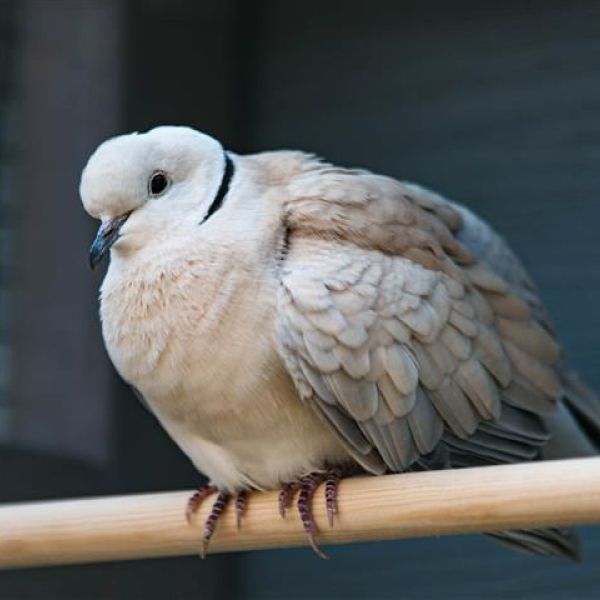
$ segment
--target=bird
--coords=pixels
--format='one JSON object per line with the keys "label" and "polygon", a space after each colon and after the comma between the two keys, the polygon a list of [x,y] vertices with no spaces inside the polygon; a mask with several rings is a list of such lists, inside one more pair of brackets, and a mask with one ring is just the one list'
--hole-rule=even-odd
{"label": "bird", "polygon": [[[597,454],[600,440],[600,402],[569,365],[535,284],[502,237],[468,208],[421,186],[364,170],[339,167],[309,153],[287,149],[243,155],[227,150],[214,138],[186,126],[160,126],[143,133],[123,134],[103,142],[90,157],[81,175],[80,194],[85,211],[102,223],[88,255],[93,268],[109,253],[110,261],[98,295],[102,335],[113,366],[209,483],[191,497],[185,512],[190,521],[207,497],[217,494],[201,535],[202,556],[226,505],[233,500],[240,523],[253,490],[279,490],[279,509],[284,518],[294,501],[310,545],[322,557],[311,507],[315,493],[323,483],[328,520],[334,524],[339,479],[361,473],[371,475],[498,464]],[[577,537],[570,529],[554,528],[493,532],[489,535],[510,546],[534,554],[575,558],[580,554]]]}

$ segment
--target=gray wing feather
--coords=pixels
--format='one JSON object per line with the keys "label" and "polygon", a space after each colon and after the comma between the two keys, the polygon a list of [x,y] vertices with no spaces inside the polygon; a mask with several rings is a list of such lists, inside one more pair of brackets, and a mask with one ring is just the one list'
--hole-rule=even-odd
{"label": "gray wing feather", "polygon": [[[502,239],[467,210],[421,188],[365,173],[312,166],[293,182],[285,208],[289,245],[281,276],[278,304],[280,350],[303,398],[330,425],[359,464],[374,473],[450,465],[455,467],[532,460],[547,446],[549,435],[543,415],[555,409],[563,394],[566,377],[560,351],[551,322],[528,275]],[[495,533],[513,545],[546,554],[575,554],[575,542],[558,530]],[[600,422],[591,401],[583,403],[578,414],[600,429]]]}

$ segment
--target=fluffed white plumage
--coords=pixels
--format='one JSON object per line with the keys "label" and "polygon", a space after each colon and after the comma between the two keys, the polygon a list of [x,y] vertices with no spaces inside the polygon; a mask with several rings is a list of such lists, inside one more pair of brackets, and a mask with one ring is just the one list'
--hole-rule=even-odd
{"label": "fluffed white plumage", "polygon": [[[588,427],[600,427],[596,400],[575,388],[534,287],[518,261],[497,234],[467,210],[422,188],[365,172],[336,168],[303,153],[282,151],[247,156],[226,155],[218,141],[187,128],[162,126],[147,133],[122,136],[105,142],[90,159],[82,175],[81,194],[85,210],[102,221],[106,233],[118,218],[118,237],[111,238],[111,262],[101,289],[101,319],[107,350],[120,375],[142,393],[152,412],[195,465],[221,489],[272,488],[332,465],[355,465],[373,473],[522,460],[536,457],[548,439],[544,414],[566,397],[561,413],[579,433],[577,442],[570,438],[570,453],[592,453],[592,443],[576,426],[568,406],[588,420]],[[220,197],[228,171],[227,156],[236,169],[224,198]],[[154,190],[153,176],[164,175],[165,189]]]}
{"label": "fluffed white plumage", "polygon": [[[194,464],[219,487],[234,490],[250,486],[268,488],[320,468],[326,458],[344,459],[340,444],[310,409],[298,402],[292,382],[277,351],[275,324],[280,221],[274,205],[270,207],[254,175],[255,167],[236,160],[236,176],[224,207],[203,225],[199,225],[219,185],[223,170],[223,150],[215,140],[185,128],[163,127],[146,134],[126,136],[105,142],[91,159],[82,176],[81,195],[89,214],[106,219],[132,211],[111,251],[111,263],[101,288],[101,315],[104,338],[109,355],[122,377],[140,391],[153,413]],[[148,198],[147,178],[157,170],[170,173],[171,187],[158,198]]]}

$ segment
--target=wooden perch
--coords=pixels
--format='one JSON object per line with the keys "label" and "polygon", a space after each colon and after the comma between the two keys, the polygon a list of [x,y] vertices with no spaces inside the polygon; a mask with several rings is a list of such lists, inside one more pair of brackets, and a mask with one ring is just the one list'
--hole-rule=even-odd
{"label": "wooden perch", "polygon": [[[481,532],[500,529],[600,523],[600,457],[561,461],[348,479],[340,483],[339,512],[333,529],[327,525],[322,486],[313,503],[321,544],[331,544],[448,534]],[[191,491],[8,505],[0,507],[0,567],[20,567],[193,554],[198,551],[203,522],[213,498],[209,498],[198,513],[195,526],[189,525],[184,518],[184,508]],[[219,552],[299,546],[307,543],[295,510],[284,520],[277,514],[277,492],[252,494],[241,531],[236,529],[234,510],[224,512],[208,552]]]}

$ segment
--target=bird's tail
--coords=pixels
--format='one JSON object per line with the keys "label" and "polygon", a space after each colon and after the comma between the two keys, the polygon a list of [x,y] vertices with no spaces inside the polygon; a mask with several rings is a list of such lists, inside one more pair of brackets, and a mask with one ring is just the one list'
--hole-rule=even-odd
{"label": "bird's tail", "polygon": [[[556,412],[543,418],[552,437],[543,449],[541,459],[559,459],[592,456],[600,452],[600,400],[596,394],[584,384],[573,371],[566,371],[563,377],[564,396]],[[580,559],[580,544],[577,535],[569,528],[556,527],[554,528],[520,530],[493,532],[488,535],[510,547],[527,553],[576,560]]]}
{"label": "bird's tail", "polygon": [[487,533],[488,536],[515,550],[534,555],[575,560],[581,560],[581,544],[577,535],[571,528],[563,528],[555,527],[553,528],[501,531]]}
{"label": "bird's tail", "polygon": [[542,455],[543,459],[555,459],[591,456],[600,453],[600,400],[596,394],[582,382],[574,371],[566,371],[563,376],[564,395],[558,411],[544,418],[547,427],[551,434],[550,441],[544,449]]}

